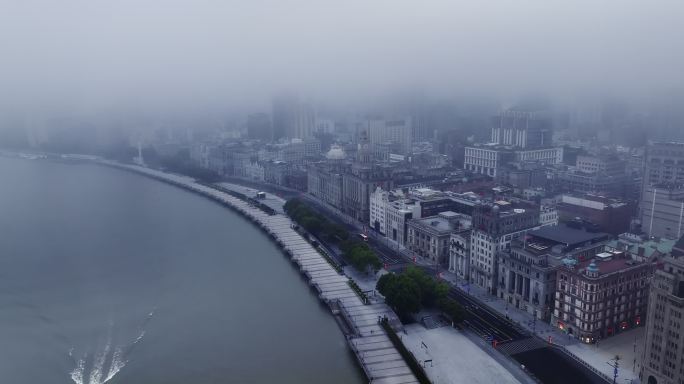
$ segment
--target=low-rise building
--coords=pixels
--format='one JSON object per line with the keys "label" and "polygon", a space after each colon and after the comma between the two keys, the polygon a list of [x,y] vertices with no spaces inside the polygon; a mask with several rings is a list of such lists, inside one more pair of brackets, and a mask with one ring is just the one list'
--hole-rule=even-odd
{"label": "low-rise building", "polygon": [[386,235],[386,220],[387,208],[389,204],[389,192],[384,190],[379,186],[370,194],[369,203],[369,214],[370,218],[369,223],[371,228],[383,235]]}
{"label": "low-rise building", "polygon": [[438,265],[447,265],[450,256],[449,247],[451,234],[457,232],[470,229],[471,222],[468,216],[458,214],[451,211],[445,211],[433,216],[409,220],[408,225],[408,231],[407,248],[419,257],[426,259]]}
{"label": "low-rise building", "polygon": [[615,236],[629,231],[630,221],[635,213],[636,209],[633,204],[622,200],[595,195],[587,194],[582,195],[574,194],[563,194],[559,203],[555,205],[558,212],[559,221],[564,222],[572,221],[578,218],[596,225],[601,231],[609,233]]}
{"label": "low-rise building", "polygon": [[525,232],[539,226],[539,211],[537,207],[525,204],[515,205],[505,201],[499,201],[492,204],[485,204],[478,206],[473,215],[471,238],[470,245],[469,281],[481,287],[486,288],[489,293],[496,294],[498,265],[497,253],[507,248],[512,241],[523,236]]}
{"label": "low-rise building", "polygon": [[476,208],[481,202],[478,196],[471,192],[462,193],[444,192],[428,188],[416,188],[409,191],[408,196],[416,202],[420,207],[421,217],[433,216],[445,211],[450,211],[471,216]]}
{"label": "low-rise building", "polygon": [[261,164],[256,161],[253,161],[245,165],[245,177],[253,180],[262,182],[265,181],[265,168]]}
{"label": "low-rise building", "polygon": [[655,262],[663,258],[671,253],[676,241],[672,239],[662,238],[651,238],[630,233],[622,233],[616,238],[606,243],[606,251],[623,251],[629,253],[635,260]]}
{"label": "low-rise building", "polygon": [[469,228],[468,230],[459,231],[451,234],[449,245],[449,264],[448,268],[449,272],[455,273],[460,279],[467,279],[470,273],[470,244],[471,232]]}
{"label": "low-rise building", "polygon": [[464,163],[464,169],[471,172],[486,175],[492,177],[497,177],[504,167],[511,163],[535,163],[539,165],[556,164],[562,163],[563,157],[563,148],[559,147],[528,149],[524,149],[490,143],[490,144],[477,145],[465,148]]}
{"label": "low-rise building", "polygon": [[653,264],[634,260],[626,252],[603,252],[588,260],[564,259],[564,264],[558,271],[553,318],[551,323],[584,342],[592,343],[632,328],[642,325],[645,319],[648,297],[648,286]]}
{"label": "low-rise building", "polygon": [[400,246],[406,246],[406,242],[408,230],[408,223],[411,219],[420,218],[420,206],[415,203],[415,201],[408,199],[399,199],[389,203],[386,209],[386,231],[388,239]]}
{"label": "low-rise building", "polygon": [[556,287],[556,271],[562,264],[562,259],[567,258],[578,260],[585,260],[601,252],[610,236],[604,233],[592,233],[564,226],[552,226],[540,228],[529,232],[523,237],[513,241],[510,246],[499,252],[499,297],[503,299],[511,306],[529,312],[534,318],[549,321],[554,305],[554,294]]}
{"label": "low-rise building", "polygon": [[554,206],[546,206],[542,205],[540,208],[540,217],[539,222],[540,226],[554,226],[559,224],[558,212]]}
{"label": "low-rise building", "polygon": [[341,164],[330,162],[316,163],[310,164],[308,168],[307,181],[307,193],[320,200],[320,201],[338,209],[341,209],[343,201],[343,180]]}

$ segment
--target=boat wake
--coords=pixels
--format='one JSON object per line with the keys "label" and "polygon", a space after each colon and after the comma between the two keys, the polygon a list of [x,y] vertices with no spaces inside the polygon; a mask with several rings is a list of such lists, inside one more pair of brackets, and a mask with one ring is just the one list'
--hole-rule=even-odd
{"label": "boat wake", "polygon": [[105,384],[111,380],[124,368],[128,361],[127,357],[136,345],[142,341],[145,335],[147,325],[152,318],[156,309],[155,307],[148,315],[142,324],[136,338],[132,341],[119,346],[115,346],[114,327],[113,323],[110,324],[109,330],[107,336],[101,340],[91,349],[87,349],[77,357],[75,355],[75,348],[71,348],[68,353],[74,364],[74,368],[69,374],[72,381],[76,384]]}

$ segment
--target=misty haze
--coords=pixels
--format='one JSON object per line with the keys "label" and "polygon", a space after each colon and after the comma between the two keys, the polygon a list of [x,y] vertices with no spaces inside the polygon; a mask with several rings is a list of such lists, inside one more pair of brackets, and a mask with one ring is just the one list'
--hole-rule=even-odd
{"label": "misty haze", "polygon": [[676,1],[416,1],[20,0],[1,0],[0,13],[0,382],[23,384],[341,383],[681,384],[684,380],[684,205],[684,3]]}

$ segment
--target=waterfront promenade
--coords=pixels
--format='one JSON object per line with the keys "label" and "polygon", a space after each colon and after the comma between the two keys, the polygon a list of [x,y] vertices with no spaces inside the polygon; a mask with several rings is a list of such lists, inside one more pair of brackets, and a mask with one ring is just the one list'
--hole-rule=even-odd
{"label": "waterfront promenade", "polygon": [[418,382],[410,369],[378,322],[380,318],[387,318],[396,330],[402,326],[392,309],[384,304],[376,304],[366,305],[350,286],[348,277],[340,273],[328,263],[325,258],[294,229],[292,221],[286,216],[280,213],[269,214],[247,202],[210,186],[199,183],[192,178],[163,172],[143,167],[99,160],[100,164],[134,172],[189,190],[211,199],[240,213],[272,237],[297,266],[324,303],[329,306],[335,316],[360,364],[371,383],[386,384],[406,384]]}

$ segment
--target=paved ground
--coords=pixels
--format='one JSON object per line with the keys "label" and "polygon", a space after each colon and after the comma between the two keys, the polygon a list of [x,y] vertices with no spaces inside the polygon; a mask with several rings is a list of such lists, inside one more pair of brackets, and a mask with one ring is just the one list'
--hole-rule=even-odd
{"label": "paved ground", "polygon": [[491,357],[459,331],[449,327],[444,327],[428,330],[418,324],[405,326],[406,334],[401,335],[404,343],[412,352],[420,362],[432,359],[431,363],[424,363],[426,373],[434,384],[449,383],[469,383],[482,384],[499,383],[503,384],[510,383],[521,383],[507,369]]}
{"label": "paved ground", "polygon": [[598,345],[578,344],[567,347],[569,351],[579,356],[585,361],[612,378],[613,372],[613,368],[606,363],[611,360],[619,354],[621,367],[618,371],[618,377],[617,381],[621,383],[633,380],[638,380],[638,374],[640,367],[641,354],[643,350],[644,327],[640,327],[619,334],[601,341]]}
{"label": "paved ground", "polygon": [[[487,293],[485,289],[472,284],[468,285],[462,280],[457,278],[455,274],[447,272],[443,272],[441,277],[453,285],[457,285],[469,292],[471,296],[483,301],[490,307],[500,313],[508,316],[515,323],[547,340],[550,336],[555,344],[562,345],[569,351],[596,369],[609,377],[613,377],[613,368],[606,363],[617,355],[620,355],[624,369],[620,370],[618,381],[629,382],[638,380],[639,363],[640,355],[635,359],[635,336],[636,340],[636,353],[643,348],[643,328],[639,328],[602,340],[598,346],[585,344],[573,337],[569,336],[557,328],[547,323],[539,321],[533,322],[531,314],[506,304],[505,301]],[[516,359],[521,358],[517,354]]]}
{"label": "paved ground", "polygon": [[575,338],[569,336],[557,328],[548,323],[541,321],[532,322],[532,315],[524,311],[518,309],[511,305],[508,305],[505,301],[487,293],[485,289],[473,284],[468,284],[454,274],[444,270],[441,277],[453,285],[457,285],[474,297],[481,301],[485,302],[489,307],[510,318],[512,322],[542,337],[547,340],[550,335],[554,343],[562,345],[575,345],[581,343]]}
{"label": "paved ground", "polygon": [[[246,195],[255,198],[256,194],[260,190],[253,188],[226,182],[222,182],[217,184],[220,186]],[[286,201],[280,197],[273,194],[269,192],[270,193],[266,193],[266,198],[261,200],[265,204],[272,208],[277,212],[284,213],[283,206]]]}
{"label": "paved ground", "polygon": [[[509,351],[504,353],[523,363],[528,362],[528,369],[535,371],[540,379],[550,383],[571,383],[577,380],[589,382],[597,378],[590,375],[585,378],[579,376],[588,373],[584,367],[577,366],[576,362],[552,348],[536,348],[528,346],[530,339],[516,335],[514,329],[499,325],[491,315],[486,317],[488,308],[507,317],[519,327],[534,333],[546,340],[551,337],[554,343],[562,345],[601,372],[612,377],[612,368],[605,363],[617,354],[621,355],[623,367],[628,368],[621,372],[620,377],[629,380],[636,376],[627,370],[633,366],[637,372],[639,367],[634,364],[634,336],[604,340],[599,347],[586,345],[569,336],[550,324],[539,321],[532,321],[530,314],[507,304],[502,300],[487,293],[485,289],[467,284],[448,271],[440,270],[440,276],[453,285],[461,287],[471,297],[485,303],[487,308],[474,308],[482,318],[480,331],[493,336],[502,330],[514,336],[499,335],[500,339],[519,340],[519,345],[508,345]],[[401,269],[410,263],[400,261],[401,257],[412,259],[405,249],[399,249],[388,242],[378,234],[371,231],[369,233],[371,239],[370,244],[390,269]],[[329,215],[343,219],[351,231],[362,231],[364,227],[339,211],[321,205],[314,201],[308,201]],[[355,279],[362,289],[369,291],[374,288],[376,278],[371,276],[362,276],[347,266],[344,273]],[[257,189],[222,182],[223,186],[248,195],[256,194]],[[267,194],[266,203],[281,212],[284,200],[271,194]],[[424,263],[417,257],[416,264],[434,271],[434,265]],[[578,375],[558,375],[559,371],[566,369]],[[435,345],[446,348],[451,344],[437,341]],[[378,295],[370,300],[375,303],[382,302],[382,298]],[[299,195],[307,200],[312,200],[305,196]],[[495,357],[490,353],[489,358]]]}

